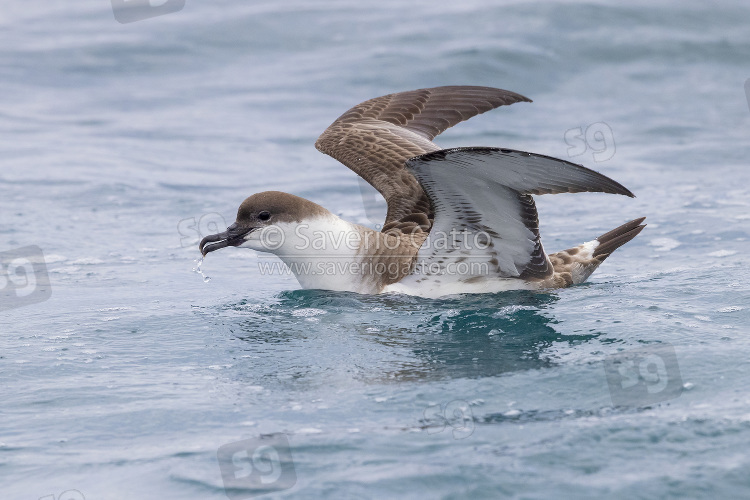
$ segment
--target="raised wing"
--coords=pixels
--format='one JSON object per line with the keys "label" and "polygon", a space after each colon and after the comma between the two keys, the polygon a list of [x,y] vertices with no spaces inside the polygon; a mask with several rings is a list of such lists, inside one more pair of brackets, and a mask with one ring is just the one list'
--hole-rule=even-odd
{"label": "raised wing", "polygon": [[435,211],[434,225],[418,254],[418,265],[423,265],[422,274],[441,275],[443,281],[468,281],[498,278],[545,279],[553,274],[552,265],[544,251],[539,234],[537,210],[531,194],[601,192],[634,196],[625,187],[603,175],[579,165],[546,156],[500,148],[457,148],[437,151],[408,160],[406,164],[432,200]]}
{"label": "raised wing", "polygon": [[368,100],[352,108],[336,120],[317,140],[316,148],[338,160],[363,178],[383,195],[389,207],[382,232],[404,232],[429,231],[432,225],[434,213],[430,200],[410,171],[404,167],[407,159],[440,149],[431,141],[434,137],[455,124],[497,107],[521,101],[532,102],[527,98],[514,92],[486,87],[464,86],[446,86],[392,94]]}

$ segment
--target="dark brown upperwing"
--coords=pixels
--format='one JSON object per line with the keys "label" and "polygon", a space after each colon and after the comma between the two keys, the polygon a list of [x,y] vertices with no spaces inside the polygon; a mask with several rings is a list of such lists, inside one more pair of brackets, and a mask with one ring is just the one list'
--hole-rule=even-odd
{"label": "dark brown upperwing", "polygon": [[316,148],[338,160],[363,178],[383,195],[388,205],[388,211],[382,232],[407,233],[430,230],[434,216],[431,202],[413,175],[405,167],[406,159],[440,149],[430,141],[446,129],[460,122],[500,106],[531,100],[517,93],[488,87],[464,86],[446,86],[391,94],[366,101],[352,108],[338,118],[317,140]]}

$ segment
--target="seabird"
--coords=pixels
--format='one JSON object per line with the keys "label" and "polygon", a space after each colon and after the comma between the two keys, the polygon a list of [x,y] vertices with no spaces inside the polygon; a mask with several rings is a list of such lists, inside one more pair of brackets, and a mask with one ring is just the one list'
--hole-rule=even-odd
{"label": "seabird", "polygon": [[224,232],[204,238],[199,245],[202,255],[231,245],[276,254],[292,272],[302,287],[372,294],[394,292],[430,297],[464,293],[487,293],[513,289],[543,289],[565,287],[585,281],[612,252],[641,233],[645,217],[633,220],[584,244],[549,255],[545,253],[539,231],[538,215],[532,195],[587,192],[599,192],[635,196],[618,182],[580,165],[543,155],[496,147],[468,147],[441,149],[431,141],[449,127],[497,107],[531,100],[519,94],[501,89],[472,86],[447,86],[390,94],[360,103],[343,114],[317,138],[316,148],[343,163],[379,191],[387,202],[387,215],[381,232],[345,221],[319,205],[288,193],[269,191],[255,194],[241,202],[235,222]]}

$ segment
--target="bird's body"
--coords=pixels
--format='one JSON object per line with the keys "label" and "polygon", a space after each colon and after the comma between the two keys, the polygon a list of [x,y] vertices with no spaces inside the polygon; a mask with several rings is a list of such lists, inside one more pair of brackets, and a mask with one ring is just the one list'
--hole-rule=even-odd
{"label": "bird's body", "polygon": [[641,217],[582,245],[548,256],[542,247],[533,195],[568,192],[596,191],[633,196],[627,189],[609,178],[578,165],[545,156],[500,148],[461,148],[441,150],[431,139],[452,125],[495,107],[529,99],[511,92],[483,87],[441,87],[388,95],[362,103],[343,114],[319,138],[315,147],[341,161],[374,186],[385,198],[389,209],[382,232],[344,221],[321,206],[292,194],[270,191],[247,197],[238,210],[237,220],[226,232],[204,238],[200,245],[203,254],[231,245],[274,253],[289,267],[303,287],[371,294],[393,292],[432,297],[462,293],[486,293],[514,289],[558,288],[583,282],[611,252],[634,237],[643,229]]}

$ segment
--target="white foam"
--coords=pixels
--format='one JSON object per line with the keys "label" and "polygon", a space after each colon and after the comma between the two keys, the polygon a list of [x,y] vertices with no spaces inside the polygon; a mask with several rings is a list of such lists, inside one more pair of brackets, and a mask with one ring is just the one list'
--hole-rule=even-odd
{"label": "white foam", "polygon": [[322,315],[327,313],[325,310],[313,308],[303,308],[293,311],[292,312],[292,316],[299,317],[312,317]]}
{"label": "white foam", "polygon": [[324,432],[320,429],[316,428],[302,428],[304,429],[300,429],[296,432],[299,434],[318,434]]}
{"label": "white foam", "polygon": [[673,250],[681,245],[681,243],[675,239],[663,237],[665,238],[657,238],[650,241],[649,244],[650,246],[654,246],[656,251],[667,252]]}
{"label": "white foam", "polygon": [[716,311],[722,313],[727,313],[740,311],[744,309],[743,307],[739,306],[730,306],[722,308],[721,308]]}
{"label": "white foam", "polygon": [[103,264],[104,262],[103,260],[91,257],[86,257],[88,258],[81,258],[71,262],[70,264],[73,265],[92,265]]}
{"label": "white foam", "polygon": [[737,254],[739,252],[732,250],[721,250],[713,252],[712,252],[706,255],[713,257],[720,257],[718,258],[730,256]]}

